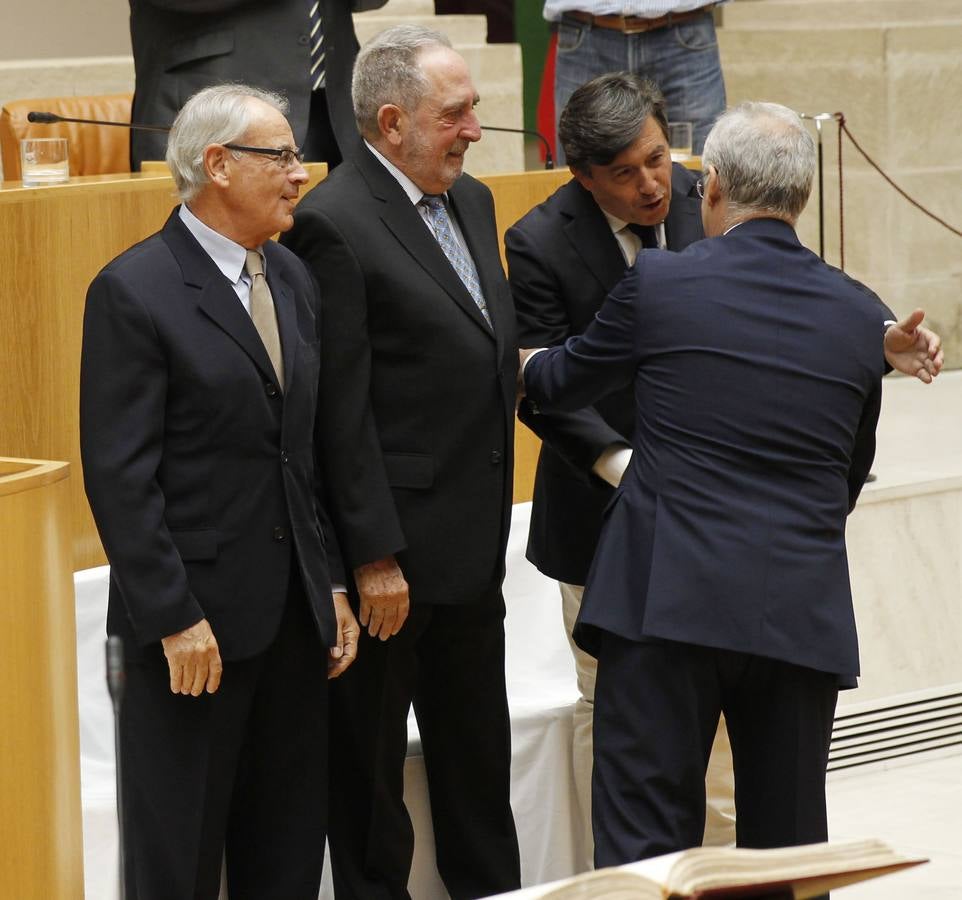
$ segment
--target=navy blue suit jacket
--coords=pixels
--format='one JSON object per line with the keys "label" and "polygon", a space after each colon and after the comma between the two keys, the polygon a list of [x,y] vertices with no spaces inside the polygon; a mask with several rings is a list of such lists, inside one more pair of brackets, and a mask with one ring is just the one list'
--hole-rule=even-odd
{"label": "navy blue suit jacket", "polygon": [[634,640],[654,637],[762,655],[847,676],[858,672],[858,653],[844,536],[845,523],[871,465],[884,369],[879,300],[870,290],[825,264],[800,244],[791,225],[773,219],[747,221],[723,237],[696,243],[680,254],[652,251],[640,255],[636,265],[614,291],[584,335],[533,357],[524,373],[529,399],[540,408],[579,408],[628,383],[634,384],[636,416],[632,463],[605,514],[600,544],[589,575],[575,638],[589,653],[596,649],[597,628]]}
{"label": "navy blue suit jacket", "polygon": [[[505,232],[505,248],[518,322],[518,338],[520,347],[555,346],[587,329],[607,295],[626,273],[624,257],[605,217],[590,193],[573,179]],[[564,582],[583,585],[598,541],[604,510],[614,490],[591,471],[594,462],[611,443],[630,443],[634,428],[634,402],[630,385],[599,400],[597,404],[583,410],[532,415],[525,401],[519,408],[519,419],[543,440],[536,471],[527,556],[543,573]],[[672,198],[665,226],[667,249],[677,251],[704,237],[694,173],[675,163],[672,174]]]}
{"label": "navy blue suit jacket", "polygon": [[330,578],[343,579],[339,558],[321,522],[324,515],[315,474],[314,429],[320,361],[317,289],[301,261],[272,241],[265,243],[266,275],[276,308],[286,384],[281,392],[265,348],[231,285],[174,211],[163,228],[107,265],[95,278],[87,294],[81,363],[80,439],[87,496],[111,567],[107,629],[124,637],[128,656],[207,617],[225,660],[249,658],[267,648],[275,636],[287,599],[291,567],[295,562],[324,647],[337,641]]}

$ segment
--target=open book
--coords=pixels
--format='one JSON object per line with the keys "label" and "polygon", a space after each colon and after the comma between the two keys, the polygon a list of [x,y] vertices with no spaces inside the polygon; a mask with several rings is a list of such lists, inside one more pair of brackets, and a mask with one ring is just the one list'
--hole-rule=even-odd
{"label": "open book", "polygon": [[701,847],[663,856],[618,868],[606,869],[578,876],[535,895],[541,900],[639,900],[675,898],[682,900],[739,900],[743,898],[783,898],[793,900],[815,897],[833,889],[923,863],[925,859],[903,857],[878,840],[857,840],[765,850]]}

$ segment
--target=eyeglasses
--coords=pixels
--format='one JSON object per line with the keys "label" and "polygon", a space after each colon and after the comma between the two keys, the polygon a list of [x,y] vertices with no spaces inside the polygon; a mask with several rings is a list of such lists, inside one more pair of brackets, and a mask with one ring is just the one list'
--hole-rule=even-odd
{"label": "eyeglasses", "polygon": [[302,164],[305,155],[302,150],[286,148],[282,149],[256,147],[225,143],[224,147],[235,151],[253,153],[272,157],[279,167],[286,169],[293,168],[295,164]]}

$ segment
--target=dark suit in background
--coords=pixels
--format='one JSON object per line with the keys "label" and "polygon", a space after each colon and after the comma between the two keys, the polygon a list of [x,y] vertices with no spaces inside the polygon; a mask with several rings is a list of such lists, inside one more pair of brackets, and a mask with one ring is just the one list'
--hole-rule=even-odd
{"label": "dark suit in background", "polygon": [[[290,119],[295,138],[309,160],[339,161],[345,149],[357,141],[357,131],[350,95],[352,66],[358,47],[350,13],[382,7],[387,0],[320,0],[325,54],[325,88],[313,93],[311,89],[310,25],[307,0],[271,0],[265,3],[248,0],[130,0],[130,24],[136,83],[131,121],[168,126],[190,95],[207,86],[228,81],[242,82],[280,93],[290,101]],[[138,171],[143,160],[161,160],[165,158],[166,135],[134,130],[131,136],[131,168]]]}
{"label": "dark suit in background", "polygon": [[723,237],[698,243],[680,254],[644,253],[581,338],[532,357],[525,374],[529,400],[543,408],[578,408],[633,383],[637,413],[631,465],[608,508],[575,635],[580,645],[600,658],[595,713],[594,817],[597,865],[621,863],[700,843],[705,765],[720,710],[726,715],[735,760],[738,844],[760,848],[825,840],[824,776],[838,685],[858,672],[858,654],[844,539],[845,522],[871,465],[883,370],[878,298],[801,247],[790,224],[771,218],[743,222]]}
{"label": "dark suit in background", "polygon": [[342,725],[332,745],[331,854],[338,898],[405,897],[414,837],[402,797],[407,715],[413,698],[426,762],[439,871],[452,897],[481,896],[518,885],[518,850],[509,801],[510,733],[505,690],[502,579],[512,496],[514,382],[517,365],[514,312],[500,261],[491,192],[465,174],[448,190],[448,207],[459,224],[475,264],[493,324],[489,326],[415,206],[394,177],[368,149],[362,148],[302,200],[284,243],[306,260],[320,285],[325,309],[320,419],[329,424],[319,445],[330,495],[332,515],[348,570],[393,554],[410,586],[411,613],[399,632],[382,643],[363,632],[358,665],[332,690],[332,703]]}

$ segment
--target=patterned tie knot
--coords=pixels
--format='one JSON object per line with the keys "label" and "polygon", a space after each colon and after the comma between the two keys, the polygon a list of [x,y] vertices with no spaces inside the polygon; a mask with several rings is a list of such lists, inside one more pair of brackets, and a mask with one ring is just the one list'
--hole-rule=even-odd
{"label": "patterned tie knot", "polygon": [[420,202],[424,206],[431,211],[434,212],[446,211],[443,195],[424,194]]}

